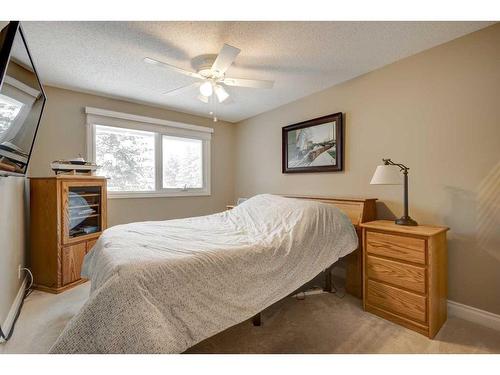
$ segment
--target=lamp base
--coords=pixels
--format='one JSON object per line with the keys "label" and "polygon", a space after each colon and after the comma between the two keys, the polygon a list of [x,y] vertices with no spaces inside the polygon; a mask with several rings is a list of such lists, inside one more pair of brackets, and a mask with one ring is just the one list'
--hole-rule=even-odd
{"label": "lamp base", "polygon": [[399,225],[410,226],[418,226],[418,223],[410,217],[408,216],[404,216],[400,218],[395,220],[395,224]]}

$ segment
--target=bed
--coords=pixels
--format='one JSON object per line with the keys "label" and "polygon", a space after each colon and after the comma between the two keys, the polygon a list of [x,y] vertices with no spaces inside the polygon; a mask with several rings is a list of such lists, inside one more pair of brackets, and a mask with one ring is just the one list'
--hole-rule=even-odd
{"label": "bed", "polygon": [[[272,304],[285,297],[335,262],[358,249],[358,236],[348,209],[340,210],[332,200],[322,203],[318,199],[300,199],[264,194],[253,197],[231,210],[209,216],[163,221],[134,223],[112,227],[105,231],[89,254],[85,257],[82,274],[91,280],[91,290],[89,298],[78,314],[73,317],[51,349],[51,353],[180,353],[199,342],[221,331],[250,318]],[[364,216],[362,210],[355,215]]]}

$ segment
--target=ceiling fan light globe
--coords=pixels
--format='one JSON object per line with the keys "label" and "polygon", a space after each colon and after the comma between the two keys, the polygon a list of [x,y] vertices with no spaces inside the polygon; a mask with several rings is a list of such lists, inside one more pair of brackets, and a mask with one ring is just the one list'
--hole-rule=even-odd
{"label": "ceiling fan light globe", "polygon": [[216,85],[215,88],[215,93],[220,103],[224,102],[229,96],[229,95],[225,89],[221,86],[220,85]]}
{"label": "ceiling fan light globe", "polygon": [[209,81],[205,81],[200,87],[200,92],[203,96],[208,97],[209,97],[213,94],[213,90],[212,83]]}

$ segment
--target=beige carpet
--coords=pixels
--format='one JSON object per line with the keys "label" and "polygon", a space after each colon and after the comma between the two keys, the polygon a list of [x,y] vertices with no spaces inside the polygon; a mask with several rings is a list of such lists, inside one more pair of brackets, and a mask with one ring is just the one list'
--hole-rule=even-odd
{"label": "beige carpet", "polygon": [[[263,315],[263,326],[255,327],[248,321],[235,326],[191,348],[187,353],[500,353],[500,331],[496,331],[456,318],[450,317],[435,339],[430,340],[421,335],[362,311],[360,300],[347,296],[340,298],[331,294],[322,294],[308,297],[302,301],[288,298],[265,311]],[[46,353],[66,324],[86,300],[89,290],[89,282],[58,295],[54,295],[37,291],[33,292],[26,300],[12,339],[8,343],[0,344],[0,353]]]}

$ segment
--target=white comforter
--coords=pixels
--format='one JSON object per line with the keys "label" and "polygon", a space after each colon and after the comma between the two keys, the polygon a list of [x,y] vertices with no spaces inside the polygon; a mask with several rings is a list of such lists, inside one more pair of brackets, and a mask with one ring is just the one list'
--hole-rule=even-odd
{"label": "white comforter", "polygon": [[134,223],[112,227],[104,232],[93,249],[85,258],[82,274],[91,280],[91,294],[83,308],[69,323],[52,348],[52,353],[180,353],[195,344],[229,327],[245,320],[286,296],[314,277],[341,257],[353,251],[357,246],[357,236],[349,219],[341,212],[331,205],[270,195],[258,195],[229,211],[207,216],[176,220]]}

